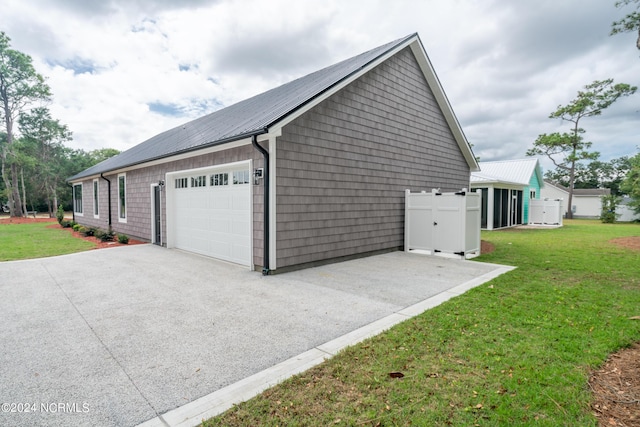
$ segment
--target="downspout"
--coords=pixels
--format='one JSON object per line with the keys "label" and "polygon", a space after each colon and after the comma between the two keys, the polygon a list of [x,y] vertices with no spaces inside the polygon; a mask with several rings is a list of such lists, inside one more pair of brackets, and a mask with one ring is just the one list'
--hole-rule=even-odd
{"label": "downspout", "polygon": [[103,180],[107,181],[108,185],[108,220],[109,230],[111,230],[112,226],[112,214],[111,193],[111,181],[104,177],[103,173],[101,173],[100,176]]}
{"label": "downspout", "polygon": [[269,152],[257,143],[257,135],[252,135],[252,145],[263,155],[264,161],[264,195],[263,220],[264,224],[263,229],[264,233],[263,242],[263,265],[262,274],[266,276],[270,273],[269,264],[270,266],[269,257],[270,236],[269,231],[269,156]]}

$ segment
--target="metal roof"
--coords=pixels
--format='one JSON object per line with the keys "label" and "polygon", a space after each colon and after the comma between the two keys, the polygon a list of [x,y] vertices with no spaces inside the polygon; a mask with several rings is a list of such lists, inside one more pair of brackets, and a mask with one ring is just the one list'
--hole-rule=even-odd
{"label": "metal roof", "polygon": [[[417,43],[424,54],[421,65],[428,61],[416,32],[408,36],[383,45],[250,98],[191,121],[159,134],[123,152],[69,178],[68,181],[74,181],[112,171],[120,170],[140,164],[149,162],[266,133],[270,128],[321,97],[343,82],[347,82],[357,74],[396,49]],[[476,166],[475,159],[449,104],[429,63],[426,73],[432,74],[438,87],[431,89],[443,99],[439,103],[456,135],[456,139],[473,170]]]}
{"label": "metal roof", "polygon": [[[611,194],[611,188],[574,188],[573,192],[573,196],[606,196]],[[545,183],[554,187],[568,194],[569,188],[559,183],[545,179]]]}
{"label": "metal roof", "polygon": [[472,172],[471,177],[471,183],[487,183],[491,182],[512,184],[528,186],[534,173],[538,175],[537,178],[542,186],[543,180],[541,169],[537,158],[528,158],[526,159],[509,160],[490,162],[479,162],[480,172]]}

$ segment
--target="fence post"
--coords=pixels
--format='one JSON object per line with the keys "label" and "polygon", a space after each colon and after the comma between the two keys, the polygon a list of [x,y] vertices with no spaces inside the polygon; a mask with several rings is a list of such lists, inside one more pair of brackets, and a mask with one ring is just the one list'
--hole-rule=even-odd
{"label": "fence post", "polygon": [[405,229],[404,242],[404,251],[407,252],[410,250],[410,232],[409,209],[409,200],[411,192],[410,189],[405,189],[405,224],[404,231]]}

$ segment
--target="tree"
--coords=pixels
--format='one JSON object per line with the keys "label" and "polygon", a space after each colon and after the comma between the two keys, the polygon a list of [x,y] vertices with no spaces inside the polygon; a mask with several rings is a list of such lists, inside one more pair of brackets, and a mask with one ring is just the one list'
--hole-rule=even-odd
{"label": "tree", "polygon": [[6,137],[0,151],[0,167],[5,187],[8,197],[11,216],[23,216],[23,210],[19,187],[18,173],[19,169],[18,164],[13,157],[15,136],[14,131],[14,124],[19,116],[35,103],[48,100],[50,96],[50,90],[43,77],[34,70],[31,57],[10,48],[10,39],[4,32],[0,32],[0,117]]}
{"label": "tree", "polygon": [[637,214],[640,214],[640,152],[630,159],[631,167],[625,179],[621,185],[620,188],[622,192],[631,198],[629,205]]}
{"label": "tree", "polygon": [[619,8],[636,2],[636,11],[627,14],[624,18],[619,21],[614,21],[612,24],[612,29],[610,35],[613,35],[626,32],[638,32],[638,38],[636,42],[636,47],[640,50],[640,0],[619,0],[614,5]]}
{"label": "tree", "polygon": [[568,199],[568,218],[573,218],[571,210],[577,163],[583,160],[595,160],[599,157],[599,153],[586,151],[591,147],[591,143],[583,141],[582,134],[586,131],[580,127],[580,121],[586,117],[598,116],[607,108],[622,96],[628,96],[636,92],[637,88],[623,83],[614,84],[612,79],[597,81],[585,86],[585,91],[578,91],[577,98],[564,106],[560,105],[548,118],[559,119],[573,123],[569,133],[540,134],[534,143],[533,147],[527,151],[527,155],[546,155],[557,168],[565,172],[568,177],[569,190]]}
{"label": "tree", "polygon": [[31,146],[31,155],[35,160],[37,167],[30,175],[34,188],[41,191],[46,202],[48,212],[52,217],[58,205],[58,188],[64,179],[64,164],[65,160],[63,143],[71,139],[71,134],[66,125],[62,125],[58,120],[54,120],[46,107],[38,107],[20,116],[19,121],[19,127],[22,134],[23,143]]}
{"label": "tree", "polygon": [[[574,188],[578,189],[597,188],[609,188],[612,195],[619,195],[620,191],[619,187],[631,167],[627,156],[622,157],[613,159],[608,162],[598,160],[594,160],[587,164],[577,163],[575,173]],[[552,169],[545,172],[545,179],[558,183],[566,187],[569,187],[568,177],[563,169]]]}

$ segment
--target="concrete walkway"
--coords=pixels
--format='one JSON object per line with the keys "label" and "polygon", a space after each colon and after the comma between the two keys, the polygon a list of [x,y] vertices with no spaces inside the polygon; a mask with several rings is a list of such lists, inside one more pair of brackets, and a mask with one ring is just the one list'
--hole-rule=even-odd
{"label": "concrete walkway", "polygon": [[0,425],[131,426],[195,425],[295,373],[303,371],[336,353],[343,347],[362,340],[509,270],[510,267],[409,254],[398,252],[269,277],[239,267],[192,254],[146,245],[106,249],[44,259],[0,263],[0,395],[2,406]]}

